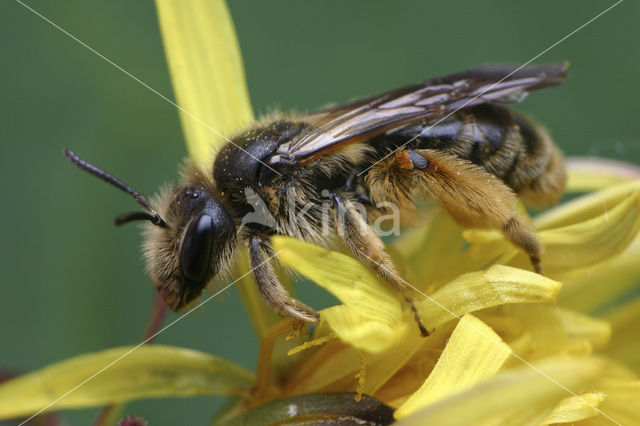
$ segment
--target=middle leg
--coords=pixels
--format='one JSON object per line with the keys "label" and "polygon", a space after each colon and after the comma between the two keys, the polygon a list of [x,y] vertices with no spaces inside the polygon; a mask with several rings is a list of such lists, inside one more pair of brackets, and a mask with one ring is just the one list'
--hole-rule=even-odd
{"label": "middle leg", "polygon": [[411,288],[396,270],[390,257],[384,250],[384,244],[375,231],[352,201],[332,194],[334,217],[334,226],[339,237],[356,258],[373,269],[375,273],[400,291],[411,309],[422,336],[428,336],[429,332],[423,324],[420,318],[413,299],[410,294]]}

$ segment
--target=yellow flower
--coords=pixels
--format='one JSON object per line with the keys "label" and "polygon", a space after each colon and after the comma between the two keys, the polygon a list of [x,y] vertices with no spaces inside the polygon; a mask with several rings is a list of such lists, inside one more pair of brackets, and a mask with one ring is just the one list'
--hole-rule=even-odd
{"label": "yellow flower", "polygon": [[[191,350],[154,345],[119,348],[73,358],[0,385],[0,418],[32,415],[45,409],[75,408],[124,402],[141,398],[211,394],[238,397],[215,421],[220,422],[283,421],[346,418],[403,424],[640,424],[640,381],[636,375],[640,364],[640,345],[634,333],[640,318],[637,284],[640,277],[640,181],[637,173],[605,168],[577,160],[569,169],[569,191],[588,193],[540,215],[533,220],[546,249],[543,259],[545,277],[528,271],[528,260],[495,232],[461,230],[445,214],[437,214],[427,226],[408,232],[388,248],[401,272],[423,297],[416,305],[424,322],[435,332],[424,339],[400,296],[360,263],[345,255],[285,237],[276,237],[273,242],[281,262],[334,294],[341,303],[321,311],[321,322],[309,336],[292,321],[279,318],[261,300],[249,275],[241,279],[238,286],[261,344],[255,375],[233,362]],[[210,160],[211,147],[222,142],[220,134],[228,136],[252,120],[239,49],[226,5],[222,1],[194,0],[187,2],[157,0],[158,14],[186,140],[192,157],[201,164]],[[238,275],[248,272],[247,259],[240,259]]]}

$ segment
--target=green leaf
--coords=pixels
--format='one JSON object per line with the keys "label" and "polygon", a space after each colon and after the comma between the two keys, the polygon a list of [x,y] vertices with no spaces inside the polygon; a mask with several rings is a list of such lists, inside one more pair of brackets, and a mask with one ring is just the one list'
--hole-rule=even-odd
{"label": "green leaf", "polygon": [[159,345],[145,345],[138,347],[123,347],[77,356],[14,379],[0,385],[0,419],[28,416],[42,410],[99,406],[144,398],[209,394],[214,395],[243,395],[250,389],[254,382],[253,373],[231,361],[193,350]]}

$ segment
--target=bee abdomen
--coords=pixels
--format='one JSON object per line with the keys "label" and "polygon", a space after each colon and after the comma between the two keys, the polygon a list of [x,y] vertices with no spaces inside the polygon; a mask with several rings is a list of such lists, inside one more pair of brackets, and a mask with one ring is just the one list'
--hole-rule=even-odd
{"label": "bee abdomen", "polygon": [[403,147],[409,149],[438,149],[478,165],[500,179],[523,198],[529,204],[540,205],[555,201],[564,188],[565,177],[562,156],[545,130],[529,121],[517,113],[499,105],[486,104],[462,110],[448,116],[429,120],[416,125],[406,127],[385,136],[395,141],[391,145],[401,146],[409,140],[414,139]]}
{"label": "bee abdomen", "polygon": [[518,157],[509,173],[505,175],[504,181],[529,205],[541,207],[545,205],[557,202],[565,187],[566,177],[563,155],[553,142],[545,129],[530,122],[524,118],[514,113],[514,117],[519,130],[520,137],[519,139],[520,149]]}

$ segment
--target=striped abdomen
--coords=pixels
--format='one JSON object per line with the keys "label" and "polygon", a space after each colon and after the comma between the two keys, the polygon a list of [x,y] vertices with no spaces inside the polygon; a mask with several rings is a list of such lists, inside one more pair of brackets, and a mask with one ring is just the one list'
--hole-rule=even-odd
{"label": "striped abdomen", "polygon": [[458,111],[446,118],[434,118],[415,125],[405,127],[380,137],[380,148],[387,148],[399,146],[414,138],[405,148],[410,149],[437,149],[467,160],[482,167],[503,181],[524,199],[528,204],[541,205],[556,201],[564,188],[565,176],[563,161],[561,153],[551,140],[545,130],[535,125],[514,111],[499,105],[484,104],[476,107]]}

